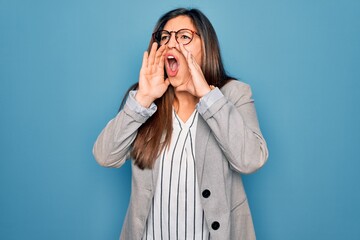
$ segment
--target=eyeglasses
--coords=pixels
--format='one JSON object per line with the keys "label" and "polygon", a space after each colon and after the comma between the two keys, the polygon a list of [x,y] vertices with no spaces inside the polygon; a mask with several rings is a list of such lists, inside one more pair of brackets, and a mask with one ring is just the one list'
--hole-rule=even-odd
{"label": "eyeglasses", "polygon": [[160,46],[165,45],[170,41],[172,33],[175,33],[175,38],[177,42],[177,43],[185,45],[189,44],[192,40],[195,34],[199,36],[200,36],[198,33],[192,30],[188,29],[181,29],[177,31],[170,31],[163,30],[157,31],[152,34],[153,39],[157,42]]}

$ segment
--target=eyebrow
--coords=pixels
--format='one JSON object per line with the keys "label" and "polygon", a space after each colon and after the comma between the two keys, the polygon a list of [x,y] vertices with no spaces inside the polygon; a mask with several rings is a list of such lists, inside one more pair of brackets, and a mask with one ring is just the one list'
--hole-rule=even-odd
{"label": "eyebrow", "polygon": [[175,31],[176,30],[168,30],[164,28],[161,30],[164,30],[170,32],[176,32],[180,30],[186,30],[184,29],[189,30],[196,32],[198,31],[190,28],[182,27],[184,28],[181,28]]}

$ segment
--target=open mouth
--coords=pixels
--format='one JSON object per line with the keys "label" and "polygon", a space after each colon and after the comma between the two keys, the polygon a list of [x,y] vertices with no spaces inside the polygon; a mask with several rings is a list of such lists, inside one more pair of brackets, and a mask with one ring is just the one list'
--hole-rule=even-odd
{"label": "open mouth", "polygon": [[174,59],[176,58],[172,56],[168,56],[168,63],[171,70],[174,71],[178,68],[178,64],[176,59]]}
{"label": "open mouth", "polygon": [[167,65],[166,63],[167,74],[172,77],[176,75],[179,68],[179,64],[177,60],[174,56],[170,55],[168,55],[167,58]]}

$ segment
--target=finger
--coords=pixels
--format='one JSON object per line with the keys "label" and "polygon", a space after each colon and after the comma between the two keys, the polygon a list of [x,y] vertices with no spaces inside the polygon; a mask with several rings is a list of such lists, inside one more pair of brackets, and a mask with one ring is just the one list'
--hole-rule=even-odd
{"label": "finger", "polygon": [[192,68],[194,64],[195,62],[196,64],[196,62],[193,57],[193,56],[190,51],[187,50],[184,45],[180,44],[180,49],[187,61],[189,68]]}
{"label": "finger", "polygon": [[159,61],[158,65],[161,70],[164,70],[165,60],[165,51],[164,51],[160,58],[160,63]]}
{"label": "finger", "polygon": [[194,57],[191,53],[189,53],[189,57],[190,61],[195,68],[195,69],[200,70],[201,70],[201,68]]}
{"label": "finger", "polygon": [[188,61],[188,59],[189,51],[186,50],[183,44],[178,44],[181,52]]}
{"label": "finger", "polygon": [[185,59],[187,59],[187,52],[184,46],[185,45],[183,45],[179,43],[178,46],[179,44],[179,48],[182,54],[184,55]]}
{"label": "finger", "polygon": [[148,53],[146,50],[143,55],[142,66],[141,68],[144,69],[147,67],[148,59]]}
{"label": "finger", "polygon": [[162,62],[166,47],[166,45],[161,46],[158,50],[157,50],[155,58],[155,65],[159,65],[159,62],[161,65],[161,61]]}
{"label": "finger", "polygon": [[188,65],[189,68],[192,69],[195,67],[196,68],[197,63],[193,56],[191,52],[186,49],[184,45],[181,44],[180,47],[181,51],[185,57],[187,61]]}
{"label": "finger", "polygon": [[152,66],[154,64],[156,51],[157,49],[157,44],[155,41],[152,45],[150,53],[148,59],[148,66]]}

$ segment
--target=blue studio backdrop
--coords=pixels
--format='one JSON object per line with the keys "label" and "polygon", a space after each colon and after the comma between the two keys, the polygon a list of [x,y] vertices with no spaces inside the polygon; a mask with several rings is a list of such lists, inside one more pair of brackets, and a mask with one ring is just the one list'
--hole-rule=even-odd
{"label": "blue studio backdrop", "polygon": [[226,68],[229,73],[252,86],[261,128],[268,144],[270,156],[264,168],[254,174],[243,177],[259,240],[360,239],[360,160],[358,152],[360,141],[360,1],[356,0],[251,0],[218,1],[214,0],[154,0],[150,1],[90,0],[0,0],[0,239],[9,240],[31,239],[38,240],[60,240],[67,239],[106,240],[117,239],[123,222],[130,194],[130,163],[119,169],[108,169],[98,166],[92,155],[92,146],[97,136],[108,121],[115,116],[121,100],[127,88],[137,80],[143,53],[147,47],[153,27],[160,15],[176,7],[198,7],[208,16],[217,31]]}

